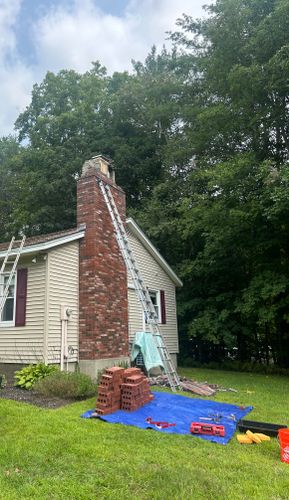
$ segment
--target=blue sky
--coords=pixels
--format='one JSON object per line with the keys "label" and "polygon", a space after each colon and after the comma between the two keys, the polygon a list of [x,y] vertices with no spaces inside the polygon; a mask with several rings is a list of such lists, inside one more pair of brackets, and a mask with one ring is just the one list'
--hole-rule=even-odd
{"label": "blue sky", "polygon": [[173,30],[176,19],[184,13],[197,17],[204,15],[202,4],[212,2],[204,0],[0,0],[0,136],[13,133],[13,124],[18,115],[29,103],[33,84],[42,80],[48,70],[56,73],[61,69],[74,69],[80,72],[88,70],[92,61],[99,60],[111,72],[131,69],[131,59],[144,60],[153,43],[159,48],[166,42],[166,31]]}

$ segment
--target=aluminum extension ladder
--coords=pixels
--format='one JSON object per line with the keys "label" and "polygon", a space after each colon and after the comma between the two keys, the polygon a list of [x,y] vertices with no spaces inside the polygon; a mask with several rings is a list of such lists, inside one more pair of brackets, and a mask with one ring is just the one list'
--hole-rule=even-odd
{"label": "aluminum extension ladder", "polygon": [[180,388],[180,380],[170,356],[163,337],[158,326],[158,320],[156,312],[147,288],[144,283],[139,270],[136,266],[136,262],[134,258],[128,242],[127,234],[117,208],[112,194],[109,185],[98,178],[97,181],[107,206],[115,230],[117,241],[126,265],[128,271],[132,279],[138,299],[142,306],[144,312],[145,318],[160,355],[164,367],[164,371],[167,376],[172,392]]}
{"label": "aluminum extension ladder", "polygon": [[[15,237],[12,237],[11,241],[1,267],[0,272],[0,280],[3,274],[4,276],[6,266],[11,264],[12,268],[7,272],[8,276],[7,282],[3,281],[3,283],[0,289],[0,318],[1,318],[8,294],[10,285],[16,270],[17,264],[27,236],[24,235],[20,243],[20,246],[15,249],[15,255],[13,256],[14,252],[13,251],[13,246],[15,241]],[[12,258],[9,260],[10,256]]]}

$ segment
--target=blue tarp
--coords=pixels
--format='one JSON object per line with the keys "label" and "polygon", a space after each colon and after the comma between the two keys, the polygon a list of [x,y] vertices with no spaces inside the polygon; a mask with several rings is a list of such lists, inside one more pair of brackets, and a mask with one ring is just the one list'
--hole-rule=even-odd
{"label": "blue tarp", "polygon": [[[194,398],[163,392],[153,392],[155,399],[151,402],[145,405],[136,411],[130,412],[119,410],[111,414],[101,417],[102,420],[111,423],[118,423],[126,425],[132,425],[141,428],[146,429],[150,428],[168,434],[190,434],[190,426],[191,422],[214,423],[206,420],[200,420],[200,417],[210,418],[210,416],[218,414],[221,418],[218,424],[225,426],[225,437],[198,435],[193,436],[221,444],[227,444],[235,432],[237,422],[252,410],[251,406],[244,409],[236,405]],[[160,429],[153,425],[148,424],[146,420],[149,416],[154,421],[163,421],[171,423],[176,423],[176,426]],[[81,416],[88,419],[95,410],[89,410]],[[231,419],[232,415],[236,417],[236,422]]]}

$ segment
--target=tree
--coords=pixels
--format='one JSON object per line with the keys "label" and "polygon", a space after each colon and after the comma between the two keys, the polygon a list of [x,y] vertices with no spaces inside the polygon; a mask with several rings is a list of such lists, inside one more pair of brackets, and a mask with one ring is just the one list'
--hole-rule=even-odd
{"label": "tree", "polygon": [[117,170],[117,182],[126,190],[128,207],[141,208],[155,186],[165,178],[167,170],[164,158],[167,144],[177,133],[180,112],[179,99],[184,85],[177,63],[176,52],[169,53],[164,49],[159,56],[153,48],[144,64],[134,62],[135,74],[117,73],[110,77],[106,76],[105,71],[99,64],[94,64],[92,70],[81,75],[73,71],[62,70],[56,75],[48,73],[41,84],[34,86],[30,106],[17,118],[16,125],[20,141],[24,139],[29,141],[20,158],[20,168],[23,185],[22,196],[18,199],[19,211],[14,216],[20,228],[24,227],[27,234],[52,231],[69,227],[75,224],[75,180],[80,174],[82,165],[85,159],[101,152],[114,160]]}
{"label": "tree", "polygon": [[163,222],[168,210],[160,195],[167,188],[158,186],[143,218],[150,232],[149,220],[157,220],[156,213],[162,214],[157,227],[150,231],[165,252],[165,242],[179,251],[172,254],[185,285],[180,295],[181,330],[189,334],[192,355],[203,361],[224,359],[231,348],[236,346],[239,360],[268,360],[272,356],[281,366],[289,366],[288,345],[288,258],[286,250],[288,243],[288,176],[287,172],[288,148],[288,90],[286,73],[288,58],[288,33],[286,28],[289,15],[289,3],[281,0],[220,0],[209,8],[210,18],[196,21],[186,15],[179,21],[180,31],[171,35],[178,47],[186,46],[186,61],[191,61],[191,80],[188,78],[182,103],[183,138],[193,161],[185,182],[179,185],[175,202],[175,211],[170,211],[170,222]]}
{"label": "tree", "polygon": [[0,241],[9,239],[14,223],[14,221],[12,213],[18,202],[19,189],[20,187],[18,182],[17,167],[17,156],[21,149],[17,141],[14,137],[10,136],[11,137],[4,137],[0,139]]}
{"label": "tree", "polygon": [[288,52],[289,36],[287,28],[289,17],[289,5],[287,0],[219,0],[209,7],[209,18],[197,21],[186,15],[177,22],[182,30],[171,35],[178,46],[183,45],[191,51],[191,64],[197,68],[199,85],[197,122],[191,120],[190,125],[194,132],[193,145],[195,153],[207,160],[208,164],[214,161],[224,161],[236,153],[252,151],[261,161],[269,157],[280,163],[288,159],[288,83],[285,76],[288,70],[289,57]]}

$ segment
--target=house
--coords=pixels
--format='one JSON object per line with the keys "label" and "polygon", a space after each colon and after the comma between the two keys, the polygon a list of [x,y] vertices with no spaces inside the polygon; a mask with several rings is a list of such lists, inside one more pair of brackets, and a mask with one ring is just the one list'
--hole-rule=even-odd
{"label": "house", "polygon": [[[84,163],[82,174],[77,183],[77,228],[29,238],[25,242],[0,320],[0,366],[25,364],[43,361],[48,364],[65,362],[70,370],[78,362],[81,370],[94,377],[99,369],[129,360],[129,351],[136,332],[145,330],[144,315],[137,298],[118,246],[109,212],[97,181],[101,179],[109,185],[121,217],[126,223],[129,242],[141,273],[149,290],[159,318],[160,327],[172,359],[177,363],[178,341],[175,292],[181,281],[133,219],[126,219],[124,191],[115,183],[113,168],[105,157],[97,156]],[[6,253],[9,244],[0,244],[0,266]],[[7,278],[5,274],[0,277],[2,289]]]}

